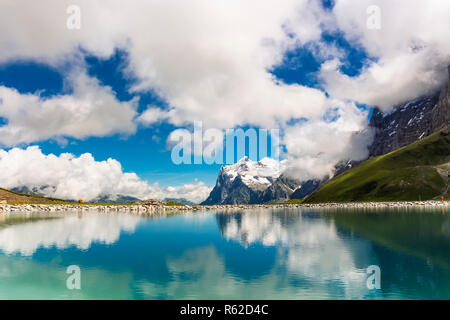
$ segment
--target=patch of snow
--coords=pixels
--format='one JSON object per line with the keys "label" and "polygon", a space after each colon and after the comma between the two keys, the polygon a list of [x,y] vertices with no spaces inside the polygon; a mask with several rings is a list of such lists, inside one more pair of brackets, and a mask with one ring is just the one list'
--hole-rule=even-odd
{"label": "patch of snow", "polygon": [[385,118],[390,115],[394,113],[395,111],[395,109],[393,109],[387,112],[382,112],[382,117]]}
{"label": "patch of snow", "polygon": [[269,158],[265,158],[259,161],[251,161],[248,157],[244,157],[234,164],[221,167],[223,172],[232,182],[239,176],[244,184],[250,187],[266,188],[270,186],[274,180],[278,178],[281,175],[285,168],[285,161],[279,161]]}
{"label": "patch of snow", "polygon": [[420,98],[416,99],[415,99],[405,104],[400,111],[400,112],[404,112],[408,107],[416,103]]}

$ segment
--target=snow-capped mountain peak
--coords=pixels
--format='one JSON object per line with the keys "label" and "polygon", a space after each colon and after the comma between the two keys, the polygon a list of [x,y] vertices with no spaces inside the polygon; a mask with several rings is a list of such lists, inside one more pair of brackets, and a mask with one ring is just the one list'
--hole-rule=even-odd
{"label": "snow-capped mountain peak", "polygon": [[286,160],[280,161],[269,158],[265,158],[259,161],[251,161],[248,157],[244,157],[235,164],[223,166],[219,173],[216,184],[209,196],[202,204],[226,204],[249,203],[263,203],[274,200],[286,201],[293,191],[299,184],[297,181],[284,177],[283,172],[286,166]]}
{"label": "snow-capped mountain peak", "polygon": [[273,182],[276,179],[280,176],[284,168],[284,162],[269,158],[265,158],[259,161],[251,161],[248,157],[244,157],[234,164],[225,166],[222,167],[222,173],[227,176],[230,181],[232,182],[239,176],[243,183],[252,188],[256,188],[261,189],[269,187]]}

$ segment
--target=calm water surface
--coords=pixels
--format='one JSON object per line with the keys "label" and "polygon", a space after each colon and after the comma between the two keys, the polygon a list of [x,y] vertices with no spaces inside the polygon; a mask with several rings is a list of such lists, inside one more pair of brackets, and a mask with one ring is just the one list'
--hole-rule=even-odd
{"label": "calm water surface", "polygon": [[[339,210],[271,209],[226,213],[196,213],[156,218],[150,218],[127,214],[76,213],[63,215],[35,214],[13,214],[0,216],[0,299],[242,299],[418,299],[427,298],[450,299],[450,216],[442,209],[410,209],[381,210]],[[80,266],[81,273],[81,290],[67,290],[67,268],[72,265]],[[367,289],[367,268],[372,265],[380,266],[381,274],[381,289]]]}

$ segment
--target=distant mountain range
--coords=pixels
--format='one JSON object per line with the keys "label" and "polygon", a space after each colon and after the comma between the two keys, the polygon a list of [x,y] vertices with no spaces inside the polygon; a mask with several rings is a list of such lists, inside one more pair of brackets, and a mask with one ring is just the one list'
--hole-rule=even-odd
{"label": "distant mountain range", "polygon": [[[222,167],[219,173],[215,187],[203,204],[249,204],[273,202],[281,202],[291,199],[304,199],[316,191],[322,184],[330,184],[347,172],[354,172],[363,161],[356,162],[351,160],[344,161],[336,165],[334,176],[318,180],[299,181],[284,175],[282,166],[271,159],[264,159],[258,162],[243,158],[238,163]],[[393,108],[391,112],[384,113],[375,107],[369,126],[375,130],[375,137],[369,148],[369,159],[384,155],[414,143],[431,135],[441,130],[450,124],[450,91],[449,80],[441,90],[432,94],[419,97],[401,104]],[[434,160],[430,164],[439,166],[435,168],[445,176],[445,168],[438,167],[443,164]],[[423,199],[443,191],[437,186],[434,191],[424,194]],[[370,189],[372,193],[374,185],[358,186],[363,189],[359,190],[364,193]],[[345,194],[335,200],[348,201],[354,199]],[[327,199],[322,196],[317,198],[313,196],[307,199]],[[407,192],[414,198],[418,194],[413,192]],[[389,172],[388,176],[395,176],[396,172]],[[370,199],[379,199],[378,195],[373,195]],[[406,196],[401,192],[396,194],[400,197]],[[445,152],[450,153],[450,149],[446,146]],[[371,165],[367,170],[376,170]],[[323,187],[318,190],[327,190]],[[373,174],[366,171],[367,175]],[[396,171],[402,169],[396,167]],[[450,76],[450,65],[448,68]],[[415,173],[420,177],[419,172]],[[430,154],[430,159],[434,157]]]}
{"label": "distant mountain range", "polygon": [[[130,196],[122,195],[104,195],[90,201],[92,203],[115,204],[121,204],[132,203],[142,201],[142,199]],[[39,196],[40,199],[46,196],[46,191],[48,191],[48,188],[53,188],[50,186],[43,186],[31,188],[25,186],[13,188],[9,191],[11,192],[25,196],[27,195],[34,196]],[[186,199],[182,198],[165,198],[163,201],[165,202],[170,201],[184,204],[189,205],[193,205],[194,203]],[[58,201],[63,201],[62,199]]]}
{"label": "distant mountain range", "polygon": [[93,203],[117,204],[124,203],[132,203],[142,200],[140,199],[135,197],[122,195],[107,195],[105,196],[101,196],[91,201]]}
{"label": "distant mountain range", "polygon": [[[142,200],[135,197],[122,195],[104,195],[90,201],[92,203],[118,204],[121,203],[131,203]],[[12,188],[11,191],[16,192],[21,194],[32,195],[36,195],[44,197],[48,194],[48,189],[52,189],[52,186],[43,186],[30,188],[26,186],[22,186],[20,187]],[[71,200],[74,201],[76,200]]]}

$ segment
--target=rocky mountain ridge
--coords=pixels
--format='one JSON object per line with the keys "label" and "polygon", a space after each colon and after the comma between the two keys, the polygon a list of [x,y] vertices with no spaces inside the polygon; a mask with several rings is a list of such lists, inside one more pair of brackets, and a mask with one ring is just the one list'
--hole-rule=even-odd
{"label": "rocky mountain ridge", "polygon": [[[424,138],[446,127],[450,122],[450,108],[449,104],[450,96],[450,86],[448,80],[446,85],[440,90],[431,94],[419,97],[396,106],[391,112],[382,112],[376,107],[370,121],[370,127],[375,129],[375,136],[373,142],[369,147],[369,158],[375,157],[381,155],[386,154]],[[450,65],[448,68],[450,78]]]}
{"label": "rocky mountain ridge", "polygon": [[284,163],[273,159],[267,158],[257,161],[251,161],[248,157],[244,157],[235,164],[222,167],[219,173],[216,184],[209,196],[202,204],[206,205],[215,204],[253,204],[264,203],[275,200],[287,200],[290,196],[301,183],[301,182],[283,175]]}

